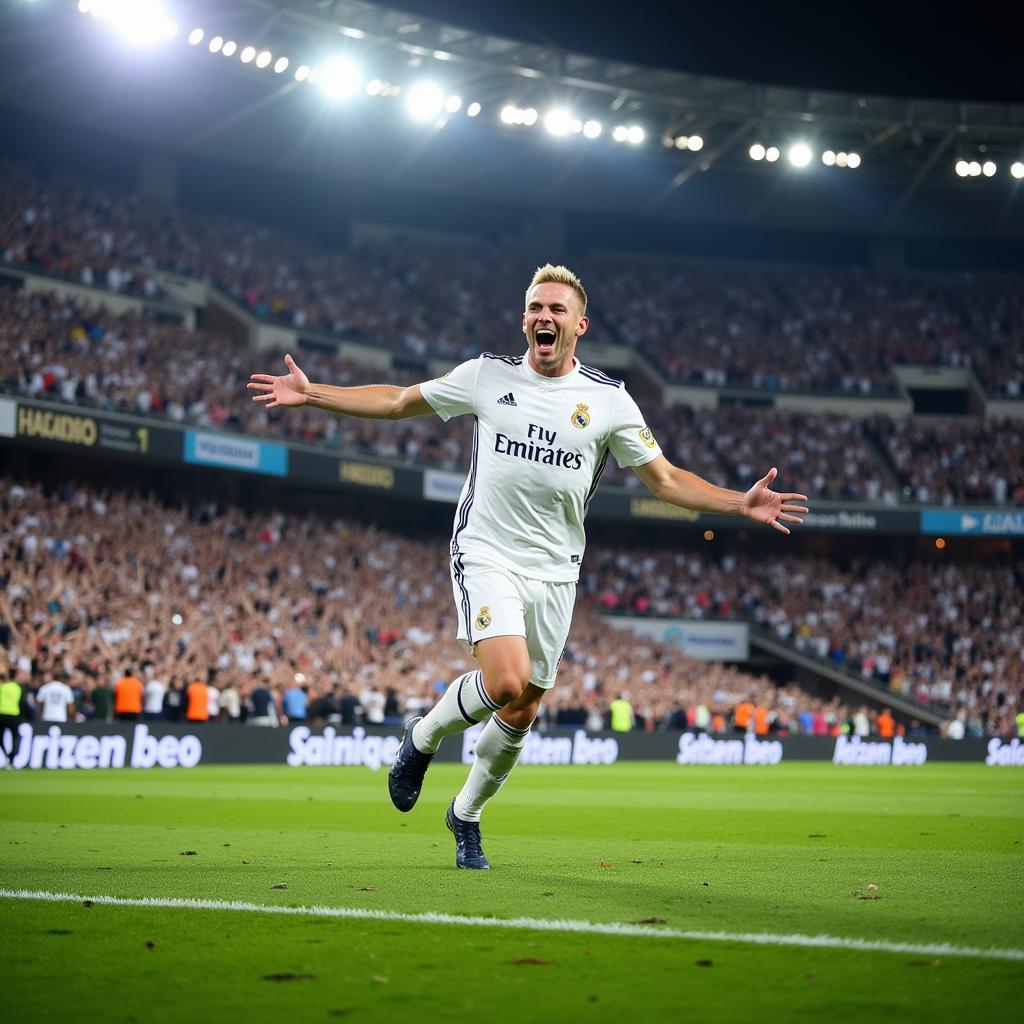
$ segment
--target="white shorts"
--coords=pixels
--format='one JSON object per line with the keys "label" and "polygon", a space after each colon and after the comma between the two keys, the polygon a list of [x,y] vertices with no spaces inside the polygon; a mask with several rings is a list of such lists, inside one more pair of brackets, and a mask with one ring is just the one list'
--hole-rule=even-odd
{"label": "white shorts", "polygon": [[577,583],[551,582],[527,578],[502,568],[476,563],[465,563],[461,557],[452,562],[453,589],[458,616],[457,639],[472,648],[480,640],[496,636],[521,636],[525,638],[531,663],[531,684],[548,690],[554,685],[557,669],[570,629]]}

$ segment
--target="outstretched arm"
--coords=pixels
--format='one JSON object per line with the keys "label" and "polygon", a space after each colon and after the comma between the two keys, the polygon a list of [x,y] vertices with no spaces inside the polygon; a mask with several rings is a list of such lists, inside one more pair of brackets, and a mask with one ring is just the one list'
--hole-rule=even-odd
{"label": "outstretched arm", "polygon": [[433,409],[423,396],[419,385],[404,388],[391,385],[374,385],[355,387],[341,387],[311,383],[289,354],[285,355],[285,364],[289,372],[285,375],[252,374],[247,389],[254,392],[253,402],[264,404],[266,408],[309,406],[356,417],[376,419],[400,419],[431,413]]}
{"label": "outstretched arm", "polygon": [[808,499],[803,494],[773,492],[769,487],[778,473],[774,467],[745,493],[718,487],[707,482],[697,475],[674,466],[662,455],[648,463],[633,469],[656,497],[671,504],[703,512],[742,516],[769,525],[787,536],[791,532],[783,523],[799,524],[803,522],[801,515],[809,511],[805,504]]}

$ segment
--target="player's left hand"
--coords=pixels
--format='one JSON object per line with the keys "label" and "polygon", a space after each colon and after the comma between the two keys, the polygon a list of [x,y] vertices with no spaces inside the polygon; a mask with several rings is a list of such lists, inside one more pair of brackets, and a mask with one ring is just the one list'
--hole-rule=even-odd
{"label": "player's left hand", "polygon": [[794,493],[779,493],[771,490],[770,485],[777,476],[777,467],[772,467],[766,476],[753,485],[744,496],[742,504],[742,514],[750,519],[770,525],[775,529],[787,536],[791,532],[783,523],[801,524],[804,520],[799,516],[809,511],[805,504],[808,500],[807,496]]}

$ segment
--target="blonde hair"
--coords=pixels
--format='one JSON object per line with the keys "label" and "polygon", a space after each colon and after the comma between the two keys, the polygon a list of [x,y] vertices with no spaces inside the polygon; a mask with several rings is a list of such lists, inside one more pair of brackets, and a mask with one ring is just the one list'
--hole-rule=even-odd
{"label": "blonde hair", "polygon": [[538,268],[534,274],[526,293],[528,297],[530,291],[537,285],[548,283],[555,283],[568,286],[575,292],[581,304],[581,316],[585,315],[588,301],[586,292],[578,276],[565,266],[547,264]]}

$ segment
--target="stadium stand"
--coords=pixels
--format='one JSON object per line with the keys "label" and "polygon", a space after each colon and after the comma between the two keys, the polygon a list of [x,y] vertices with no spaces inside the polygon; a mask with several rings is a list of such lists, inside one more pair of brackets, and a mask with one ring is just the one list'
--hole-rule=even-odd
{"label": "stadium stand", "polygon": [[[445,425],[432,419],[408,420],[399,425],[337,418],[312,411],[269,413],[244,400],[244,386],[256,363],[265,368],[280,366],[281,352],[252,353],[244,344],[131,315],[115,316],[43,295],[0,290],[0,353],[4,360],[3,387],[10,393],[168,418],[176,422],[325,445],[348,452],[459,471],[468,464],[471,431],[468,421]],[[867,423],[848,417],[726,406],[698,411],[648,405],[649,421],[670,459],[715,482],[745,488],[774,462],[811,497],[896,504],[899,500],[939,503],[983,501],[999,504],[1024,502],[1024,460],[1021,456],[1021,429],[1012,422],[952,426],[938,422],[874,418]],[[302,364],[310,378],[345,385],[381,383],[382,371],[312,350],[302,354]],[[635,474],[609,466],[607,481],[637,487]],[[415,384],[416,374],[400,369],[388,375],[388,383]],[[959,476],[954,467],[966,461],[971,472]]]}
{"label": "stadium stand", "polygon": [[[142,197],[62,177],[34,175],[27,165],[6,159],[0,165],[0,253],[6,263],[123,292],[153,292],[158,286],[148,274],[159,268],[208,281],[266,321],[380,343],[397,351],[455,359],[478,352],[486,323],[487,345],[499,351],[517,349],[522,267],[505,249],[479,242],[441,244],[403,236],[346,250],[325,249],[281,231],[229,218],[172,209]],[[620,255],[574,261],[594,295],[592,339],[620,343],[645,354],[671,381],[713,387],[886,396],[898,391],[891,367],[909,363],[971,368],[990,396],[1020,398],[1024,387],[1024,305],[1016,279],[877,274],[863,271],[657,263]]]}
{"label": "stadium stand", "polygon": [[909,560],[903,565],[888,565],[876,559],[859,559],[843,564],[836,558],[787,556],[784,560],[728,554],[718,561],[689,552],[641,552],[625,548],[590,552],[580,583],[591,605],[605,610],[671,617],[740,617],[757,622],[784,640],[904,696],[943,707],[949,715],[964,710],[983,721],[986,732],[1012,736],[1012,719],[1024,700],[1024,587],[1019,566]]}
{"label": "stadium stand", "polygon": [[[172,687],[210,677],[247,695],[261,682],[280,696],[302,672],[313,699],[356,697],[364,707],[373,704],[372,693],[395,689],[402,712],[429,706],[453,673],[471,667],[469,655],[457,645],[443,541],[418,541],[354,522],[279,514],[171,508],[137,495],[70,484],[54,495],[35,485],[4,479],[0,487],[4,526],[0,534],[3,593],[0,599],[4,640],[13,663],[30,672],[36,684],[62,677],[80,691],[79,707],[92,709],[91,690],[120,677],[129,666],[151,665],[151,674]],[[779,687],[768,677],[690,659],[677,650],[625,633],[611,635],[594,610],[580,606],[563,662],[557,692],[545,711],[550,725],[602,720],[610,699],[629,691],[643,726],[682,725],[702,705],[724,720],[738,701],[752,697],[767,707],[777,730],[800,731],[799,712],[824,715],[833,729],[847,712],[837,700],[815,700],[792,683]],[[412,563],[422,568],[415,579],[401,570]]]}
{"label": "stadium stand", "polygon": [[[246,695],[261,680],[280,695],[302,672],[313,696],[339,699],[395,689],[403,712],[426,707],[453,673],[471,666],[466,653],[457,644],[443,540],[416,540],[353,521],[214,507],[167,507],[152,498],[69,483],[57,493],[7,478],[2,483],[3,528],[0,534],[4,644],[39,683],[61,676],[85,691],[122,673],[125,666],[149,663],[165,684],[216,675]],[[899,694],[963,717],[970,735],[1014,735],[1014,715],[1024,696],[1024,616],[1019,579],[1007,568],[913,563],[905,570],[864,563],[843,567],[826,558],[750,559],[729,555],[719,563],[692,553],[600,549],[587,556],[577,611],[547,725],[601,719],[611,698],[628,691],[642,720],[658,727],[682,723],[702,705],[725,720],[738,700],[751,696],[769,708],[777,727],[800,732],[799,712],[830,715],[832,728],[853,710],[736,668],[697,662],[674,649],[625,632],[611,632],[599,616],[608,612],[696,617],[746,617],[774,631],[775,635],[876,681],[880,695]],[[421,567],[415,579],[400,570],[411,563]]]}

